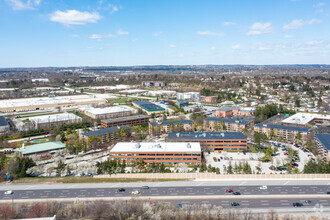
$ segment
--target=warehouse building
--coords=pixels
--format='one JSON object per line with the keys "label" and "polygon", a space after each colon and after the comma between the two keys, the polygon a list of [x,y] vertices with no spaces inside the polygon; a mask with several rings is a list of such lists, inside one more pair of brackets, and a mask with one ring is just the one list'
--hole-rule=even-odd
{"label": "warehouse building", "polygon": [[302,141],[307,141],[307,137],[310,131],[308,128],[296,127],[290,126],[286,126],[274,124],[270,124],[261,123],[254,125],[254,131],[261,133],[263,133],[267,135],[270,139],[272,135],[280,139],[284,139],[292,143],[295,143],[298,133],[300,133],[302,137]]}
{"label": "warehouse building", "polygon": [[199,166],[201,163],[201,151],[200,144],[195,142],[194,143],[184,142],[173,142],[169,143],[163,142],[153,142],[149,143],[145,142],[138,143],[126,142],[122,142],[116,144],[110,152],[109,159],[112,160],[116,160],[121,162],[125,161],[129,165],[133,165],[137,159],[141,159],[147,164],[153,164],[151,163],[159,164],[163,164],[168,166],[172,166],[176,164],[184,163],[190,166]]}
{"label": "warehouse building", "polygon": [[168,86],[168,83],[163,81],[142,81],[142,86],[151,87],[164,87]]}
{"label": "warehouse building", "polygon": [[139,124],[149,123],[149,117],[144,115],[132,115],[134,116],[122,117],[118,118],[108,119],[101,120],[101,126],[105,128],[109,127],[125,125],[128,126],[141,125]]}
{"label": "warehouse building", "polygon": [[41,110],[59,110],[63,108],[73,108],[81,106],[94,105],[105,104],[108,98],[111,98],[112,96],[101,94],[97,94],[93,95],[88,95],[66,96],[42,97],[34,98],[14,99],[0,100],[0,112],[21,112]]}
{"label": "warehouse building", "polygon": [[[204,119],[203,124],[203,126],[205,130],[216,131],[221,131],[221,130],[229,132],[239,132],[248,127],[250,123],[249,121],[241,120],[230,119],[226,118],[211,117],[209,118]],[[223,128],[222,126],[223,124]]]}
{"label": "warehouse building", "polygon": [[322,158],[327,161],[330,162],[330,134],[320,134],[316,133],[314,137],[315,137],[315,142],[318,149],[318,153],[323,156],[322,157]]}
{"label": "warehouse building", "polygon": [[101,139],[101,144],[106,143],[110,143],[117,139],[117,135],[119,138],[121,134],[120,133],[121,129],[124,129],[126,133],[126,136],[130,136],[130,128],[127,126],[113,126],[115,127],[111,127],[94,131],[87,132],[80,134],[80,138],[85,140],[87,144],[88,142],[89,137],[100,137]]}
{"label": "warehouse building", "polygon": [[177,99],[180,100],[186,100],[190,101],[199,102],[200,100],[200,93],[198,92],[189,92],[185,93],[177,93]]}
{"label": "warehouse building", "polygon": [[175,120],[173,121],[168,121],[154,122],[150,122],[149,125],[149,133],[155,136],[159,136],[159,135],[171,132],[188,132],[193,131],[193,126],[194,122],[191,120]]}
{"label": "warehouse building", "polygon": [[148,101],[136,101],[132,103],[134,104],[133,105],[140,109],[148,114],[157,113],[161,113],[165,111],[165,108],[164,108],[153,103]]}
{"label": "warehouse building", "polygon": [[10,126],[8,122],[5,118],[4,116],[0,116],[0,133],[4,133],[9,131],[10,130]]}
{"label": "warehouse building", "polygon": [[202,150],[205,151],[212,151],[220,153],[224,151],[247,151],[247,138],[240,132],[201,132],[195,133],[191,132],[185,133],[178,133],[172,132],[174,133],[169,133],[168,137],[168,141],[173,142],[199,142]]}
{"label": "warehouse building", "polygon": [[79,108],[79,112],[80,112],[94,119],[104,119],[121,117],[128,116],[133,114],[137,112],[137,110],[131,107],[123,105],[124,106],[120,106],[101,108],[96,108],[92,107],[86,108]]}
{"label": "warehouse building", "polygon": [[34,125],[35,129],[44,128],[48,128],[60,126],[64,124],[77,123],[78,123],[82,122],[82,118],[74,114],[70,113],[62,113],[64,114],[59,114],[47,115],[31,117],[29,119],[30,122]]}
{"label": "warehouse building", "polygon": [[52,156],[56,151],[61,150],[65,148],[65,144],[64,144],[60,142],[46,142],[48,143],[34,144],[36,145],[24,146],[23,144],[23,147],[19,149],[19,154],[20,158],[23,158],[28,157],[34,155],[36,155],[41,158],[47,158]]}
{"label": "warehouse building", "polygon": [[301,127],[306,127],[312,125],[330,125],[330,115],[326,114],[326,115],[321,114],[303,113],[297,113],[287,118],[282,121],[282,125],[292,126]]}

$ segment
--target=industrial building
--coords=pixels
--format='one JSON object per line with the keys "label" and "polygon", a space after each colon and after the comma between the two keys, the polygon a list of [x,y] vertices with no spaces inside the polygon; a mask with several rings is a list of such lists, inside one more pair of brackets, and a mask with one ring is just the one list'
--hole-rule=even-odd
{"label": "industrial building", "polygon": [[149,117],[145,115],[134,115],[132,116],[122,117],[118,118],[108,119],[101,120],[101,126],[105,128],[109,127],[125,125],[128,126],[141,125],[139,124],[149,123]]}
{"label": "industrial building", "polygon": [[172,166],[176,164],[184,163],[190,166],[199,166],[201,163],[201,149],[200,144],[196,142],[192,143],[188,142],[153,142],[149,143],[145,142],[138,143],[126,142],[122,142],[116,144],[110,152],[109,159],[112,160],[116,160],[121,162],[125,161],[129,165],[133,165],[137,159],[142,159],[147,164],[153,164],[151,163],[159,164],[163,164],[168,166]]}
{"label": "industrial building", "polygon": [[149,114],[154,113],[161,113],[165,111],[165,108],[162,107],[148,101],[136,101],[132,103],[134,104],[133,105],[145,112]]}
{"label": "industrial building", "polygon": [[28,157],[34,155],[35,155],[41,158],[47,158],[49,157],[57,151],[65,148],[65,144],[64,144],[60,142],[48,142],[46,143],[36,144],[28,146],[24,146],[23,144],[23,147],[19,149],[19,155],[21,158]]}
{"label": "industrial building", "polygon": [[101,94],[89,95],[65,96],[43,97],[34,98],[12,99],[0,100],[0,112],[6,113],[7,112],[21,112],[41,110],[59,110],[63,108],[70,108],[82,106],[104,104],[107,102],[107,98],[113,97],[111,96]]}
{"label": "industrial building", "polygon": [[326,114],[322,114],[304,113],[297,113],[287,118],[282,121],[282,125],[293,126],[301,127],[305,127],[313,125],[330,125],[330,115]]}
{"label": "industrial building", "polygon": [[330,134],[322,134],[316,133],[314,137],[315,137],[315,142],[318,149],[318,153],[322,156],[323,159],[329,162],[330,162]]}
{"label": "industrial building", "polygon": [[189,92],[185,93],[177,93],[177,99],[180,100],[186,100],[190,101],[199,102],[200,100],[200,93],[198,92]]}
{"label": "industrial building", "polygon": [[[230,119],[226,118],[211,117],[209,118],[204,119],[203,124],[203,128],[206,130],[215,131],[219,131],[221,130],[229,132],[239,132],[248,127],[250,123],[249,121],[241,120]],[[222,126],[221,123],[223,123],[223,127],[220,126]]]}
{"label": "industrial building", "polygon": [[157,136],[161,134],[172,132],[188,132],[193,131],[194,127],[193,124],[195,123],[191,120],[176,120],[172,121],[168,121],[154,122],[150,122],[149,125],[149,133],[155,136]]}
{"label": "industrial building", "polygon": [[102,108],[96,108],[92,107],[84,108],[79,108],[79,112],[80,112],[94,119],[104,119],[121,117],[128,116],[133,114],[137,112],[137,110],[131,107],[124,105],[122,106],[118,106]]}
{"label": "industrial building", "polygon": [[297,135],[299,132],[302,136],[302,141],[307,141],[307,137],[310,131],[308,128],[296,127],[290,126],[286,126],[274,124],[259,123],[259,124],[254,125],[254,131],[266,134],[270,139],[272,132],[274,136],[280,139],[282,139],[281,138],[288,141],[295,144]]}
{"label": "industrial building", "polygon": [[70,113],[64,113],[62,114],[56,114],[39,116],[31,117],[29,119],[30,122],[34,125],[35,129],[44,128],[56,127],[64,124],[75,123],[77,123],[82,122],[82,118],[74,114]]}
{"label": "industrial building", "polygon": [[113,126],[115,127],[111,127],[94,131],[87,132],[80,134],[80,138],[85,140],[87,144],[88,142],[89,137],[100,137],[101,139],[101,144],[105,143],[109,143],[113,142],[116,138],[116,135],[120,136],[120,132],[122,128],[123,129],[126,131],[127,136],[130,136],[130,127],[126,126]]}
{"label": "industrial building", "polygon": [[247,151],[247,138],[240,132],[201,132],[195,133],[191,132],[183,133],[178,133],[172,132],[174,133],[169,133],[168,137],[168,141],[173,142],[199,142],[202,150],[205,151],[212,151],[220,153],[224,151]]}
{"label": "industrial building", "polygon": [[142,86],[151,87],[164,87],[168,86],[168,83],[163,81],[142,81]]}
{"label": "industrial building", "polygon": [[4,116],[0,116],[0,133],[4,133],[10,130],[10,126],[8,122],[5,118]]}

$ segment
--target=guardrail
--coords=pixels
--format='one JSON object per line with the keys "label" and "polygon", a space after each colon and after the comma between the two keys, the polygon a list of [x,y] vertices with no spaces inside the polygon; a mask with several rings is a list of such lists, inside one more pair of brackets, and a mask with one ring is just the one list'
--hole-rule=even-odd
{"label": "guardrail", "polygon": [[245,180],[264,179],[272,179],[277,180],[294,179],[298,180],[299,179],[321,179],[330,180],[330,174],[227,174],[205,173],[133,173],[127,174],[119,173],[121,174],[103,175],[94,176],[94,178],[130,178],[153,179],[208,179],[212,180],[221,179],[225,180],[226,179],[241,179]]}

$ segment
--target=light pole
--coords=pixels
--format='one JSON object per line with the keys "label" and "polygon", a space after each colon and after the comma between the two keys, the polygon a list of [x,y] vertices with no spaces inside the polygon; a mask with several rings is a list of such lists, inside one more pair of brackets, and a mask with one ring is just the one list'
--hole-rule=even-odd
{"label": "light pole", "polygon": [[12,193],[12,209],[13,211],[14,199],[14,190]]}

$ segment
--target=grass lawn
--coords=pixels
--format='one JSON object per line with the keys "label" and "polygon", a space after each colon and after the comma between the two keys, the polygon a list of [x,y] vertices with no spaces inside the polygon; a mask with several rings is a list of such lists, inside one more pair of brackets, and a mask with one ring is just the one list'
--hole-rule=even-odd
{"label": "grass lawn", "polygon": [[27,178],[23,178],[16,180],[14,180],[13,183],[41,183],[45,182],[58,183],[108,183],[127,182],[157,182],[178,181],[185,181],[188,179],[162,179],[132,178],[103,178],[83,177],[25,177]]}
{"label": "grass lawn", "polygon": [[83,118],[87,118],[85,119],[92,118],[76,110],[70,110],[66,112],[71,113]]}
{"label": "grass lawn", "polygon": [[126,103],[128,101],[135,101],[140,99],[138,98],[124,97],[120,97],[122,98],[114,99],[109,99],[108,102],[111,103],[109,102],[122,103]]}

